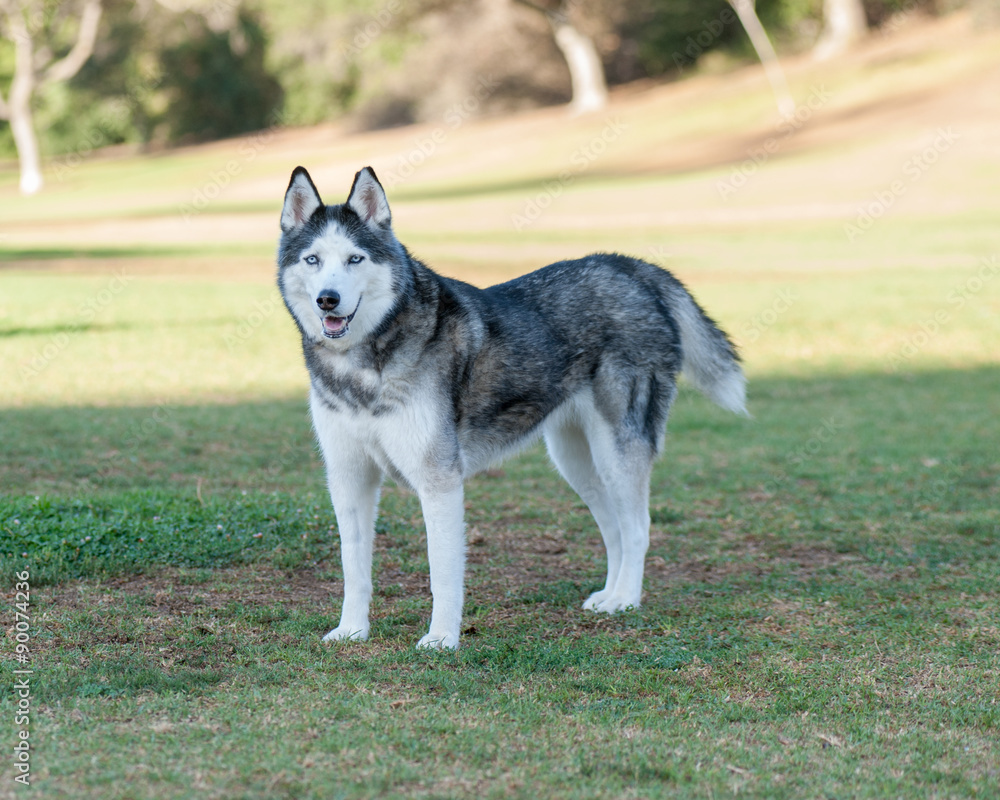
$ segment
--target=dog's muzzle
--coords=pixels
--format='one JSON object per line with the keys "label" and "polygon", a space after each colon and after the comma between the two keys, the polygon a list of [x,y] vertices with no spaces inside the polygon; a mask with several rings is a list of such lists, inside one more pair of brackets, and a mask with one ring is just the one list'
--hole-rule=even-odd
{"label": "dog's muzzle", "polygon": [[[353,312],[346,316],[340,316],[330,313],[325,314],[322,319],[324,336],[333,339],[340,338],[348,333],[350,323],[355,316],[360,306],[361,299],[360,295],[358,302]],[[331,310],[339,304],[340,298],[334,291],[317,298],[317,304],[321,311]]]}

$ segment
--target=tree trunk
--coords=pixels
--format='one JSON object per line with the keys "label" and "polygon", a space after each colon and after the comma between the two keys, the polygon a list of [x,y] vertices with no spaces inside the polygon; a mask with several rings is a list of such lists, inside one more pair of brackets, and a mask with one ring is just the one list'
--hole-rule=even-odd
{"label": "tree trunk", "polygon": [[552,20],[553,24],[555,41],[565,57],[570,73],[572,90],[571,111],[578,114],[599,110],[606,107],[608,92],[602,65],[593,41],[564,20]]}
{"label": "tree trunk", "polygon": [[566,13],[567,2],[561,2],[557,11],[540,5],[532,0],[513,0],[544,15],[552,27],[556,43],[565,58],[571,77],[572,96],[570,108],[573,113],[577,114],[603,109],[607,103],[608,91],[602,63],[593,41],[571,24]]}
{"label": "tree trunk", "polygon": [[812,53],[814,60],[825,60],[844,51],[852,44],[863,37],[867,31],[867,20],[861,0],[824,0],[823,8],[824,22],[823,32]]}
{"label": "tree trunk", "polygon": [[20,170],[20,190],[23,195],[30,195],[35,194],[41,189],[43,182],[38,144],[33,125],[33,121],[29,103],[23,104],[15,103],[12,99],[9,110],[11,130],[18,155]]}
{"label": "tree trunk", "polygon": [[88,59],[93,51],[102,10],[100,0],[85,0],[76,41],[68,54],[60,60],[49,64],[43,71],[37,62],[34,42],[25,18],[43,18],[42,9],[38,6],[27,6],[16,3],[0,2],[0,8],[6,17],[8,36],[14,43],[15,53],[14,73],[8,102],[0,98],[0,117],[9,121],[18,155],[20,170],[20,191],[28,196],[39,191],[43,184],[38,143],[34,128],[31,106],[32,95],[40,84],[66,80],[74,76]]}
{"label": "tree trunk", "polygon": [[36,193],[42,186],[42,179],[39,150],[33,124],[31,109],[31,98],[36,87],[34,64],[34,49],[29,30],[20,13],[16,11],[7,14],[8,23],[15,47],[14,75],[11,83],[9,102],[3,105],[4,117],[8,119],[18,155],[20,171],[20,189],[22,194],[29,195]]}
{"label": "tree trunk", "polygon": [[730,0],[764,68],[778,107],[779,113],[784,117],[790,117],[795,113],[796,105],[792,97],[783,71],[765,30],[756,14],[754,0]]}

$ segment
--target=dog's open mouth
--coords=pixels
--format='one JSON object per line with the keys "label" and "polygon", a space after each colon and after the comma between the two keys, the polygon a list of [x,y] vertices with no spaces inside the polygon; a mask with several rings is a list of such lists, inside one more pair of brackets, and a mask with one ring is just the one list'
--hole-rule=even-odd
{"label": "dog's open mouth", "polygon": [[340,317],[330,314],[326,315],[323,319],[323,334],[328,338],[334,339],[339,338],[348,333],[350,323],[354,318],[360,305],[361,299],[360,297],[354,312],[345,317]]}
{"label": "dog's open mouth", "polygon": [[329,338],[338,338],[347,333],[350,319],[344,317],[326,316],[323,321],[324,331],[324,335]]}

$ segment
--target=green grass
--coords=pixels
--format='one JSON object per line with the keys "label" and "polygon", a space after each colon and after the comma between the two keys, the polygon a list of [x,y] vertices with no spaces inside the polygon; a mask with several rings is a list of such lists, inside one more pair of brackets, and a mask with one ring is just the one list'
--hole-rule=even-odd
{"label": "green grass", "polygon": [[601,581],[600,541],[587,514],[536,449],[469,484],[470,571],[464,645],[456,655],[413,651],[428,617],[427,566],[418,504],[412,496],[387,488],[379,527],[372,642],[329,648],[318,641],[336,618],[339,566],[332,522],[302,403],[295,401],[178,407],[160,427],[135,440],[151,409],[11,409],[0,414],[4,428],[30,438],[52,431],[52,456],[37,460],[7,443],[5,485],[19,487],[0,502],[3,575],[27,567],[32,572],[38,781],[47,797],[371,797],[438,796],[665,797],[739,793],[759,797],[993,797],[998,790],[1000,518],[998,509],[997,414],[969,398],[996,396],[1000,369],[756,380],[754,422],[733,419],[685,391],[672,418],[666,456],[654,472],[652,539],[644,609],[608,619],[582,613],[578,605]]}
{"label": "green grass", "polygon": [[[3,219],[25,224],[0,236],[0,567],[9,604],[7,663],[13,665],[15,572],[29,570],[31,586],[32,792],[0,782],[0,797],[91,798],[719,798],[989,798],[1000,796],[1000,359],[1000,274],[984,269],[1000,252],[993,151],[956,148],[862,238],[847,240],[841,207],[812,219],[755,212],[822,203],[860,203],[894,177],[911,151],[891,150],[899,135],[781,154],[726,206],[715,189],[732,167],[643,173],[634,166],[644,147],[767,120],[767,87],[712,89],[625,111],[632,137],[571,185],[537,226],[514,233],[509,216],[603,121],[537,123],[504,163],[479,166],[493,129],[469,125],[448,139],[449,157],[469,168],[401,185],[393,216],[404,241],[440,270],[480,283],[590,250],[620,250],[651,258],[675,271],[741,345],[750,382],[751,421],[727,415],[688,389],[681,391],[652,484],[652,528],[643,609],[607,618],[581,612],[580,603],[603,580],[600,538],[588,513],[536,447],[467,485],[469,566],[463,647],[455,654],[414,651],[429,619],[428,567],[419,504],[409,493],[386,486],[378,528],[371,642],[325,646],[319,638],[336,623],[341,587],[336,530],[306,412],[307,381],[294,329],[273,288],[273,228],[192,240],[132,225],[165,223],[226,157],[226,145],[82,165],[66,183],[26,202],[0,184]],[[195,221],[210,226],[275,208],[298,150],[278,140],[239,176],[275,188],[227,195]],[[916,87],[924,70],[967,68],[974,56],[942,51],[925,65],[913,54],[870,83],[846,70],[831,77],[833,114],[853,95],[874,103],[897,79]],[[301,161],[391,159],[412,144],[410,133],[309,143]],[[108,215],[127,234],[122,241],[62,229]],[[630,214],[660,207],[694,214],[669,224],[632,224]],[[0,702],[11,747],[16,694],[10,689]],[[730,219],[698,218],[697,209],[725,210]]]}

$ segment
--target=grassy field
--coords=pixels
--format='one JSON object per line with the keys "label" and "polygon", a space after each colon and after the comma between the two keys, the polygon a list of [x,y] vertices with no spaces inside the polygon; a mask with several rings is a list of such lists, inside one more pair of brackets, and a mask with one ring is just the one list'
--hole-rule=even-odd
{"label": "grassy field", "polygon": [[[592,249],[629,251],[673,270],[741,345],[750,382],[751,421],[725,414],[687,388],[680,393],[652,484],[653,522],[643,609],[609,618],[581,612],[581,601],[602,582],[602,547],[592,520],[537,447],[467,485],[469,568],[464,644],[456,654],[414,651],[431,611],[423,526],[416,498],[388,485],[378,526],[372,641],[332,646],[319,642],[339,612],[339,546],[305,407],[306,377],[294,330],[273,288],[272,255],[282,192],[292,167],[305,162],[329,203],[344,197],[355,168],[372,162],[384,179],[434,127],[355,136],[334,128],[287,132],[158,155],[88,160],[29,202],[13,193],[14,175],[0,172],[0,563],[8,629],[0,731],[15,745],[16,572],[29,573],[31,790],[15,785],[12,760],[0,782],[0,797],[89,798],[722,798],[990,798],[1000,796],[1000,218],[996,34],[972,38],[953,20],[869,48],[832,68],[791,63],[789,76],[802,103],[822,84],[832,95],[754,169],[751,154],[777,129],[764,81],[756,71],[621,94],[606,117],[568,121],[556,110],[461,126],[389,195],[400,238],[441,270],[483,284]],[[603,136],[607,148],[562,182],[559,171]],[[184,207],[229,174],[213,201],[186,219]]]}

